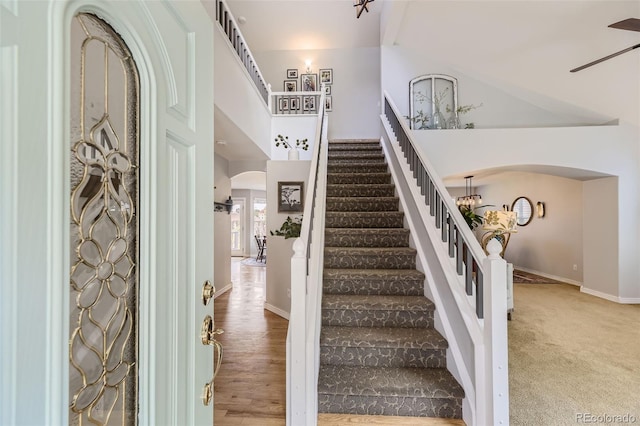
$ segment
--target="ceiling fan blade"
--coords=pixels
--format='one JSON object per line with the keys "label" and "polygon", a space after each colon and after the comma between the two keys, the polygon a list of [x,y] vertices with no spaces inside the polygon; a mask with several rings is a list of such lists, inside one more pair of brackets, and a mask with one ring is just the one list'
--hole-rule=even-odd
{"label": "ceiling fan blade", "polygon": [[630,47],[614,53],[607,56],[581,66],[570,70],[571,73],[576,72],[597,64],[605,61],[612,58],[640,47],[640,43]]}
{"label": "ceiling fan blade", "polygon": [[634,18],[629,18],[609,25],[610,28],[623,29],[621,30],[639,31],[640,33],[640,19]]}

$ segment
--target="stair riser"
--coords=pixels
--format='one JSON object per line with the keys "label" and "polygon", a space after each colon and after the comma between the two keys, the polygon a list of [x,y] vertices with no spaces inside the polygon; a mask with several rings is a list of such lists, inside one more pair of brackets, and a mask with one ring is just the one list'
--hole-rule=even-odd
{"label": "stair riser", "polygon": [[328,152],[328,156],[329,162],[333,161],[334,159],[347,158],[363,159],[367,158],[378,159],[384,160],[384,155],[381,149],[375,150],[356,150],[352,151],[334,150]]}
{"label": "stair riser", "polygon": [[370,233],[363,229],[361,233],[355,233],[351,232],[342,234],[334,232],[329,233],[325,233],[325,246],[330,247],[407,247],[409,242],[409,235],[405,233],[385,234],[384,233],[378,234],[374,231]]}
{"label": "stair riser", "polygon": [[376,348],[321,346],[320,359],[321,364],[332,365],[366,366],[373,367],[405,367],[428,368],[446,368],[446,349],[439,349],[425,350],[413,348]]}
{"label": "stair riser", "polygon": [[327,214],[326,219],[326,227],[337,228],[402,228],[403,224],[403,216],[395,214],[381,215],[373,217],[368,216],[348,215],[335,215]]}
{"label": "stair riser", "polygon": [[334,184],[388,184],[390,181],[390,175],[385,173],[375,174],[364,174],[335,173],[327,175],[327,182],[329,185]]}
{"label": "stair riser", "polygon": [[329,185],[327,188],[327,197],[395,197],[395,191],[393,187],[366,187],[340,186]]}
{"label": "stair riser", "polygon": [[377,199],[374,197],[367,199],[337,197],[337,199],[332,199],[327,196],[326,209],[329,212],[343,211],[344,212],[357,212],[398,211],[399,200],[396,198],[392,199],[384,197]]}
{"label": "stair riser", "polygon": [[328,254],[325,250],[324,268],[330,268],[353,269],[414,269],[416,265],[415,255],[396,255],[388,257],[374,254],[370,255],[360,255],[358,254],[346,256],[340,254],[336,255]]}
{"label": "stair riser", "polygon": [[416,296],[420,296],[424,294],[423,281],[405,282],[396,282],[373,280],[329,280],[325,279],[323,283],[323,292],[326,294],[344,294],[367,295],[393,295]]}
{"label": "stair riser", "polygon": [[361,143],[357,144],[343,143],[337,144],[339,143],[329,143],[328,148],[329,152],[338,151],[380,151],[381,149],[380,143],[374,142],[376,143]]}
{"label": "stair riser", "polygon": [[327,165],[327,172],[331,174],[332,173],[384,173],[388,170],[386,164],[352,164],[344,165],[339,164],[335,165]]}
{"label": "stair riser", "polygon": [[367,415],[406,416],[417,417],[462,418],[462,398],[435,398],[372,396],[336,395],[318,394],[318,411],[322,413],[337,413]]}
{"label": "stair riser", "polygon": [[372,310],[336,309],[322,309],[322,325],[337,326],[360,327],[394,327],[398,328],[413,327],[417,327],[428,328],[433,327],[433,312],[423,311]]}

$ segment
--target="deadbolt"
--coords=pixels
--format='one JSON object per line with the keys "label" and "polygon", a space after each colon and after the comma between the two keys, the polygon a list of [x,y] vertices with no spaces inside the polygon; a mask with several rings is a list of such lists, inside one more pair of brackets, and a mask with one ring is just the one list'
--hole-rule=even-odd
{"label": "deadbolt", "polygon": [[209,300],[211,300],[213,297],[216,291],[215,286],[214,287],[208,279],[203,285],[202,290],[202,301],[205,306],[208,304]]}

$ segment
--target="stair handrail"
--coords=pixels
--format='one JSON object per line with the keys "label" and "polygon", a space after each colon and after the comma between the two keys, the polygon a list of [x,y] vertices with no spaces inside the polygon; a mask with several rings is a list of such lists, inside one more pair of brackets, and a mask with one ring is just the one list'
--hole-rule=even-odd
{"label": "stair handrail", "polygon": [[326,207],[326,188],[328,147],[327,132],[328,118],[325,112],[325,96],[323,88],[320,98],[317,126],[308,183],[310,189],[305,196],[302,226],[300,236],[294,241],[293,248],[294,253],[291,259],[291,305],[287,338],[287,376],[286,391],[287,395],[286,424],[296,426],[300,425],[313,426],[317,424],[317,389],[319,365],[319,340],[321,320],[321,306],[324,253],[324,223]]}
{"label": "stair handrail", "polygon": [[[467,225],[441,179],[422,150],[418,149],[413,139],[411,130],[386,90],[384,100],[383,124],[392,143],[392,150],[386,155],[396,155],[399,162],[401,156],[406,157],[406,163],[401,165],[404,177],[417,206],[421,201],[422,219],[425,223],[425,228],[437,231],[431,234],[442,243],[433,245],[440,250],[438,259],[444,270],[454,270],[455,274],[445,275],[450,285],[462,285],[467,298],[454,299],[473,342],[473,372],[466,372],[472,380],[463,380],[462,384],[468,397],[474,424],[509,424],[507,320],[506,263],[499,255],[502,247],[496,240],[492,240],[488,246],[489,257],[485,254],[475,236]],[[476,315],[468,313],[472,305]],[[459,279],[449,279],[451,275],[457,275]],[[445,336],[448,340],[456,336]]]}
{"label": "stair handrail", "polygon": [[255,86],[266,105],[270,108],[270,86],[264,78],[252,54],[250,49],[241,32],[238,25],[225,0],[216,0],[216,20],[225,34],[240,60],[243,64]]}

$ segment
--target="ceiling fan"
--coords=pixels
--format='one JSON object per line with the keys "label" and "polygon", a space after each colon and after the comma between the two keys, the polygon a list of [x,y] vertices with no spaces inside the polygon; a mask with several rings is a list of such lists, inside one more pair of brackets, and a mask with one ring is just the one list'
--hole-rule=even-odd
{"label": "ceiling fan", "polygon": [[[640,19],[636,18],[630,18],[612,24],[607,27],[613,28],[640,32]],[[571,73],[576,72],[597,64],[612,58],[640,47],[640,43],[632,46],[599,59],[596,60],[576,68],[570,70]]]}

